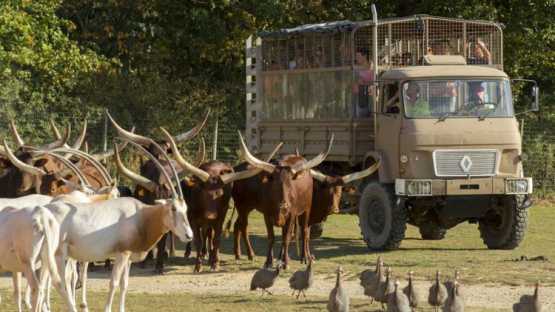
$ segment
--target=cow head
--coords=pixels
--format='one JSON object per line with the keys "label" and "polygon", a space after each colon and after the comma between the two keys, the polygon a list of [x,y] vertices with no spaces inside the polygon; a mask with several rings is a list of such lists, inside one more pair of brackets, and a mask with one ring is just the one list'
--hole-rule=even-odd
{"label": "cow head", "polygon": [[[327,151],[321,153],[311,160],[307,162],[303,157],[296,155],[290,155],[283,157],[278,163],[272,163],[255,158],[249,151],[240,132],[239,132],[242,154],[246,161],[251,165],[264,171],[261,175],[261,183],[266,184],[271,199],[272,211],[271,217],[275,226],[283,226],[291,210],[292,204],[303,191],[301,186],[294,181],[303,175],[308,174],[310,169],[317,166],[323,162],[329,153],[333,142],[333,135],[331,136]],[[312,182],[311,180],[309,193],[312,193]]]}
{"label": "cow head", "polygon": [[[163,128],[160,128],[170,145],[176,161],[184,171],[193,175],[193,177],[185,180],[183,184],[190,190],[192,203],[197,209],[202,210],[203,218],[209,220],[214,220],[223,216],[227,207],[231,194],[231,185],[233,181],[249,178],[259,173],[259,170],[255,168],[241,172],[235,173],[232,167],[220,161],[210,161],[197,166],[190,163],[184,158],[178,148],[177,143],[171,134]],[[198,154],[204,155],[204,151]]]}
{"label": "cow head", "polygon": [[381,161],[378,158],[371,166],[364,170],[343,176],[333,175],[326,175],[314,169],[311,170],[311,174],[315,181],[314,185],[313,202],[313,207],[315,207],[311,215],[311,220],[316,223],[324,221],[329,214],[339,212],[341,198],[346,185],[352,182],[369,176],[378,170]]}

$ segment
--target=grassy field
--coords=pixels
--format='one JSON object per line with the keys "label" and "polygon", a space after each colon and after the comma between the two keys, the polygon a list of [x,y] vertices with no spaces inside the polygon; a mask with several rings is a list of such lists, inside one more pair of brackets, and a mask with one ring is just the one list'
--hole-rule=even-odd
{"label": "grassy field", "polygon": [[[498,283],[505,285],[529,285],[539,279],[546,285],[555,285],[555,207],[545,204],[533,206],[530,212],[530,221],[526,239],[518,249],[510,251],[493,251],[486,249],[481,240],[476,224],[463,224],[449,231],[443,241],[422,241],[416,228],[409,226],[406,239],[400,250],[381,254],[388,265],[392,266],[396,274],[403,278],[408,270],[414,270],[417,279],[428,280],[437,269],[450,274],[457,268],[462,272],[463,283],[467,285],[475,284]],[[127,303],[128,311],[183,311],[192,310],[196,312],[205,311],[321,311],[325,309],[326,296],[310,294],[308,301],[295,302],[291,297],[283,295],[261,297],[259,293],[245,291],[239,294],[216,294],[208,292],[200,294],[193,294],[188,292],[167,294],[140,293],[133,290],[134,286],[132,281]],[[324,277],[329,281],[333,280],[336,266],[340,264],[346,270],[346,280],[357,280],[359,272],[375,262],[378,253],[369,253],[364,243],[360,238],[357,217],[348,215],[336,215],[330,217],[325,225],[323,237],[313,241],[312,245],[317,261],[315,265],[316,274]],[[224,239],[221,272],[243,272],[249,275],[263,264],[266,245],[266,235],[261,216],[257,213],[252,213],[250,220],[251,237],[257,256],[254,262],[247,261],[246,257],[238,263],[233,259],[231,238]],[[167,269],[172,273],[186,277],[192,272],[192,259],[172,258]],[[108,292],[96,290],[90,293],[89,302],[92,311],[101,311]],[[369,305],[369,300],[357,299],[352,302],[352,311],[379,311],[379,305]],[[1,289],[2,299],[0,311],[15,311],[11,293],[6,289]],[[522,256],[532,257],[543,256],[549,261],[514,261]],[[493,309],[475,308],[466,311],[484,312],[489,311],[509,311],[509,309],[497,310]],[[302,267],[297,261],[292,261],[289,273]],[[55,295],[56,301],[54,311],[65,311]],[[295,260],[295,250],[294,246],[290,249]],[[179,250],[178,255],[184,254]]]}
{"label": "grassy field", "polygon": [[[174,311],[214,312],[219,311],[226,312],[230,311],[239,312],[262,312],[303,311],[326,311],[327,298],[311,298],[306,301],[301,300],[297,302],[286,296],[261,297],[257,294],[245,295],[209,295],[195,296],[188,294],[159,295],[131,293],[127,297],[126,310],[134,312]],[[352,311],[356,312],[360,311],[373,312],[382,311],[377,304],[370,305],[368,300],[353,300],[350,306]],[[103,311],[106,294],[92,293],[89,296],[89,311]],[[11,301],[6,303],[4,299],[0,306],[0,311],[7,312],[16,312],[17,310]],[[52,311],[66,311],[65,305],[61,304],[56,295]],[[504,310],[469,308],[466,312],[499,312]],[[116,299],[112,311],[118,311],[118,303]],[[3,298],[8,299],[5,292],[0,292]],[[419,311],[433,311],[430,309],[419,309]]]}
{"label": "grassy field", "polygon": [[[409,226],[400,250],[381,253],[387,265],[391,265],[401,275],[412,269],[419,279],[429,279],[437,269],[450,274],[456,269],[460,270],[465,284],[472,284],[493,282],[511,285],[531,284],[539,279],[546,285],[555,285],[555,211],[555,207],[543,204],[534,206],[530,211],[530,220],[525,240],[519,248],[510,251],[488,250],[482,242],[476,224],[462,224],[448,231],[446,238],[440,241],[425,241],[421,239],[417,228]],[[378,253],[370,253],[361,238],[357,217],[348,215],[335,215],[330,217],[325,225],[323,237],[313,241],[312,246],[317,259],[316,272],[332,273],[340,263],[347,272],[350,279],[358,278],[358,273],[374,263]],[[258,268],[264,263],[266,247],[266,233],[261,214],[253,213],[250,218],[249,231],[257,257],[254,264],[245,259],[238,266],[233,259],[231,238],[225,240],[222,270],[233,271]],[[514,261],[522,256],[531,257],[544,256],[549,261]],[[298,261],[292,261],[293,271],[300,267]],[[293,245],[290,251],[295,259],[296,253]]]}

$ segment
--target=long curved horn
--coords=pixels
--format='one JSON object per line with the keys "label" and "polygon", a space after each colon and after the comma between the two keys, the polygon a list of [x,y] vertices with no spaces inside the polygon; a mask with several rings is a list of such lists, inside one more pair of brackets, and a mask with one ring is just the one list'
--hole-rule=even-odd
{"label": "long curved horn", "polygon": [[[104,160],[114,155],[115,151],[114,149],[111,149],[104,152],[90,155],[94,158],[99,162]],[[118,144],[119,151],[121,151],[125,149],[128,143],[128,141],[123,141],[122,143]],[[134,134],[135,129],[134,125],[130,132]],[[86,144],[86,148],[88,149],[88,147]],[[87,151],[84,152],[88,153]]]}
{"label": "long curved horn", "polygon": [[118,170],[125,176],[136,183],[140,185],[149,191],[153,193],[156,189],[156,183],[152,182],[150,179],[146,178],[141,175],[134,172],[124,166],[121,160],[119,152],[115,143],[114,145],[115,157]]}
{"label": "long curved horn", "polygon": [[59,130],[56,125],[54,120],[51,118],[50,117],[49,122],[50,126],[54,134],[56,140],[60,140],[62,137]]}
{"label": "long curved horn", "polygon": [[[129,132],[120,127],[113,119],[110,115],[106,109],[106,113],[114,127],[115,127],[117,131],[119,136],[127,139],[131,143],[142,145],[144,144],[151,145],[156,148],[167,162],[171,170],[171,173],[175,179],[177,187],[178,194],[175,196],[182,200],[184,199],[183,192],[180,184],[180,180],[177,171],[171,161],[165,150],[157,143],[153,140],[149,138]],[[163,172],[167,174],[167,172],[161,166]],[[169,184],[173,185],[170,179]],[[154,160],[159,163],[157,159],[152,159]],[[149,152],[148,155],[152,155]]]}
{"label": "long curved horn", "polygon": [[263,170],[269,173],[273,173],[275,169],[275,165],[272,164],[266,161],[263,161],[258,159],[251,154],[246,145],[240,131],[238,131],[240,142],[242,154],[246,161],[250,164],[255,167]]}
{"label": "long curved horn", "polygon": [[105,167],[98,161],[92,156],[82,151],[70,148],[58,148],[51,151],[54,152],[59,152],[77,156],[86,160],[99,172],[107,185],[111,185],[113,181],[109,173]]}
{"label": "long curved horn", "polygon": [[50,150],[61,147],[66,145],[69,138],[71,134],[71,126],[69,123],[66,129],[62,138],[51,143],[45,144],[38,147],[37,149],[42,150]]}
{"label": "long curved horn", "polygon": [[82,129],[79,135],[76,140],[72,146],[72,148],[76,150],[80,150],[81,146],[82,146],[85,139],[86,134],[87,130],[88,123],[87,119],[85,119],[83,124]]}
{"label": "long curved horn", "polygon": [[376,163],[364,170],[346,175],[342,177],[343,183],[346,184],[359,179],[362,179],[372,174],[377,170],[378,170],[381,164],[381,160],[379,158],[376,162]]}
{"label": "long curved horn", "polygon": [[140,144],[144,146],[148,146],[153,143],[156,143],[152,139],[130,132],[124,129],[118,124],[115,121],[106,109],[106,114],[109,119],[111,123],[118,133],[119,136],[126,139],[126,140],[134,142]]}
{"label": "long curved horn", "polygon": [[175,140],[177,143],[189,140],[193,138],[202,130],[206,123],[210,114],[210,109],[208,109],[205,115],[205,116],[204,120],[195,126],[195,127],[188,131],[183,133],[176,136],[175,135]]}
{"label": "long curved horn", "polygon": [[6,152],[7,157],[11,161],[13,165],[22,171],[28,173],[32,175],[39,176],[45,175],[46,173],[45,171],[41,169],[25,163],[19,160],[13,153],[9,147],[5,139],[3,141],[3,146]]}
{"label": "long curved horn", "polygon": [[292,169],[293,174],[295,174],[301,172],[301,171],[311,169],[321,164],[326,158],[330,152],[333,144],[334,138],[334,134],[332,134],[326,151],[317,155],[317,156],[312,159],[311,160],[298,165],[293,168]]}
{"label": "long curved horn", "polygon": [[[91,185],[83,174],[73,163],[62,156],[52,152],[46,151],[45,150],[43,154],[49,155],[59,160],[63,164],[72,172],[77,176],[80,182],[81,188],[81,190],[90,189]],[[57,174],[61,178],[63,178],[64,173],[54,173]]]}
{"label": "long curved horn", "polygon": [[312,177],[320,182],[325,182],[328,176],[317,170],[311,169],[310,168],[310,172]]}
{"label": "long curved horn", "polygon": [[[231,183],[231,182],[252,177],[258,174],[263,170],[255,167],[255,168],[239,172],[233,173],[225,174],[221,176],[220,177],[223,183],[226,184]],[[283,146],[283,142],[280,142],[269,155],[266,160],[266,162],[269,162],[281,148]]]}
{"label": "long curved horn", "polygon": [[198,177],[201,181],[205,182],[209,179],[210,175],[205,171],[191,164],[184,159],[179,150],[175,141],[172,136],[167,130],[162,127],[159,128],[163,133],[170,144],[175,159],[184,170]]}
{"label": "long curved horn", "polygon": [[23,140],[19,134],[17,130],[17,127],[13,119],[11,120],[10,121],[10,129],[14,140],[17,145],[18,149],[19,148],[25,145],[24,141]]}
{"label": "long curved horn", "polygon": [[199,147],[197,153],[197,157],[195,161],[195,166],[197,166],[197,167],[201,165],[205,162],[205,158],[206,152],[205,142],[204,138],[201,138],[199,145]]}

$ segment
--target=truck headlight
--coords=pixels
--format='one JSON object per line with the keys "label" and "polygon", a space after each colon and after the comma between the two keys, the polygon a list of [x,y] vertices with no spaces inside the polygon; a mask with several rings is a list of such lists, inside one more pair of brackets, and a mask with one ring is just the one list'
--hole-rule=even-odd
{"label": "truck headlight", "polygon": [[412,180],[396,179],[395,186],[397,195],[414,196],[432,196],[432,180]]}
{"label": "truck headlight", "polygon": [[521,179],[506,179],[506,193],[509,194],[528,194],[532,193],[532,187],[533,187],[531,178],[523,178]]}

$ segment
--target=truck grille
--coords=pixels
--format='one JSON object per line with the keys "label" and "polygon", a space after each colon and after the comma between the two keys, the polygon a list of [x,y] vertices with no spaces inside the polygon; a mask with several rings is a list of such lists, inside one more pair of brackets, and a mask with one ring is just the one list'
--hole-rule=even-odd
{"label": "truck grille", "polygon": [[495,175],[497,166],[497,150],[436,150],[433,154],[435,175],[439,177],[470,176],[491,176]]}

